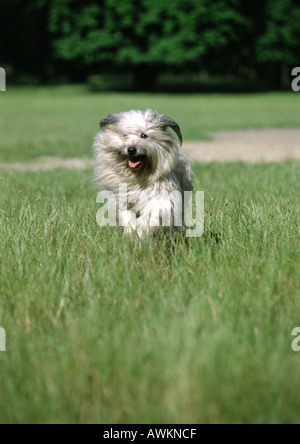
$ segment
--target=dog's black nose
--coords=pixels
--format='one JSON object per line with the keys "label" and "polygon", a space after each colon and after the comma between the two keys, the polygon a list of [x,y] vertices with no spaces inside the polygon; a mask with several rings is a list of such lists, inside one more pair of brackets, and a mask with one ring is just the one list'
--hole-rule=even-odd
{"label": "dog's black nose", "polygon": [[137,153],[137,149],[134,147],[129,147],[127,151],[129,156],[135,156]]}

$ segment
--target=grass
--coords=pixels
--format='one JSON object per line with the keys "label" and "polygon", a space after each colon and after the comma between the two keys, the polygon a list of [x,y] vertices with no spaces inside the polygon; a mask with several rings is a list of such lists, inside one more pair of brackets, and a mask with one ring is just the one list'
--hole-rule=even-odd
{"label": "grass", "polygon": [[[96,224],[96,191],[91,187],[92,171],[12,172],[0,169],[0,324],[7,332],[7,353],[0,353],[0,423],[298,423],[300,412],[299,355],[291,350],[291,330],[300,324],[300,223],[300,163],[286,162],[281,164],[247,165],[240,163],[194,165],[196,176],[195,189],[205,191],[205,232],[202,237],[188,240],[179,235],[147,240],[143,243],[127,241],[117,229],[101,228]],[[9,90],[0,96],[1,161],[29,160],[39,155],[88,156],[98,120],[110,112],[123,109],[153,107],[176,118],[182,125],[185,138],[197,139],[212,130],[256,127],[299,126],[299,101],[295,94],[196,96],[89,94],[81,87]]]}
{"label": "grass", "polygon": [[299,127],[300,102],[298,96],[294,92],[282,93],[208,95],[202,94],[187,95],[145,94],[128,94],[90,93],[83,87],[66,87],[40,88],[32,89],[28,88],[10,89],[0,95],[0,162],[9,161],[28,160],[45,154],[63,157],[86,157],[91,155],[91,147],[94,135],[98,130],[98,122],[110,113],[131,109],[144,109],[150,106],[162,113],[168,114],[180,123],[185,140],[196,140],[209,137],[208,133],[215,130],[275,127]]}
{"label": "grass", "polygon": [[234,164],[195,166],[196,188],[205,190],[206,232],[201,238],[187,241],[174,237],[130,243],[116,230],[97,227],[95,220],[96,212],[95,193],[89,186],[92,171],[73,172],[61,171],[43,173],[0,173],[0,253],[1,257],[0,288],[0,324],[8,334],[7,353],[0,353],[0,423],[196,423],[200,422],[299,423],[299,355],[291,350],[291,331],[300,321],[299,236],[300,225],[299,184],[300,164],[246,165]]}

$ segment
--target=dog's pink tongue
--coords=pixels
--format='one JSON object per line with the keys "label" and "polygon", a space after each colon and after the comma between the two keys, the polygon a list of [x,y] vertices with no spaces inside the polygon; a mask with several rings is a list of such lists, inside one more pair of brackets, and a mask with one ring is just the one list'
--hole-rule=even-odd
{"label": "dog's pink tongue", "polygon": [[141,161],[135,161],[129,160],[129,164],[130,168],[133,168],[134,169],[141,164]]}

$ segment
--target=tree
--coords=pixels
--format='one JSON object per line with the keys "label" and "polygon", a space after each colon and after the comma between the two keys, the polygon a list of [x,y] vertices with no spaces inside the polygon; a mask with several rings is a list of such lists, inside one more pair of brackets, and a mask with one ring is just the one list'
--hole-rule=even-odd
{"label": "tree", "polygon": [[257,51],[256,58],[259,63],[263,64],[264,70],[268,75],[269,79],[275,87],[282,87],[286,83],[290,81],[290,67],[299,64],[300,56],[300,6],[298,0],[267,0],[264,24],[264,29],[257,41],[256,49]]}
{"label": "tree", "polygon": [[0,0],[0,30],[1,34],[0,43],[0,64],[6,66],[10,77],[18,79],[25,75],[30,77],[31,79],[35,78],[46,79],[48,70],[51,64],[51,56],[49,36],[47,29],[48,25],[46,10],[38,7],[38,0],[29,0],[25,2],[22,0]]}
{"label": "tree", "polygon": [[156,76],[163,71],[186,73],[204,71],[214,75],[223,76],[227,74],[257,79],[271,87],[279,87],[290,78],[291,67],[298,66],[300,58],[300,9],[299,0],[254,0],[247,2],[240,0],[173,0],[169,2],[162,0],[50,0],[0,0],[0,64],[6,68],[11,80],[13,73],[16,80],[24,75],[46,82],[61,76],[72,81],[81,81],[90,73],[134,73],[137,90],[154,90]]}
{"label": "tree", "polygon": [[[250,25],[249,21],[241,12],[241,0],[173,0],[169,2],[158,0],[87,0],[83,2],[76,0],[53,0],[50,4],[50,29],[54,37],[54,46],[57,56],[64,60],[75,61],[86,66],[98,66],[103,70],[108,66],[116,68],[130,69],[134,71],[136,78],[136,86],[140,89],[152,89],[158,72],[169,67],[180,69],[198,69],[202,66],[210,65],[214,69],[223,71],[239,61],[241,54],[246,52],[240,44],[241,37]],[[228,59],[234,59],[233,64],[228,64]]]}

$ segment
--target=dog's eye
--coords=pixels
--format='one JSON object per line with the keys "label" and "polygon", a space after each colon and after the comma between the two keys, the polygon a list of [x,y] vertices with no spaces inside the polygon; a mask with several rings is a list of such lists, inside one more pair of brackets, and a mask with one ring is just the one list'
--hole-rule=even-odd
{"label": "dog's eye", "polygon": [[144,139],[146,139],[148,136],[147,135],[143,133],[142,135],[141,133],[141,138]]}

